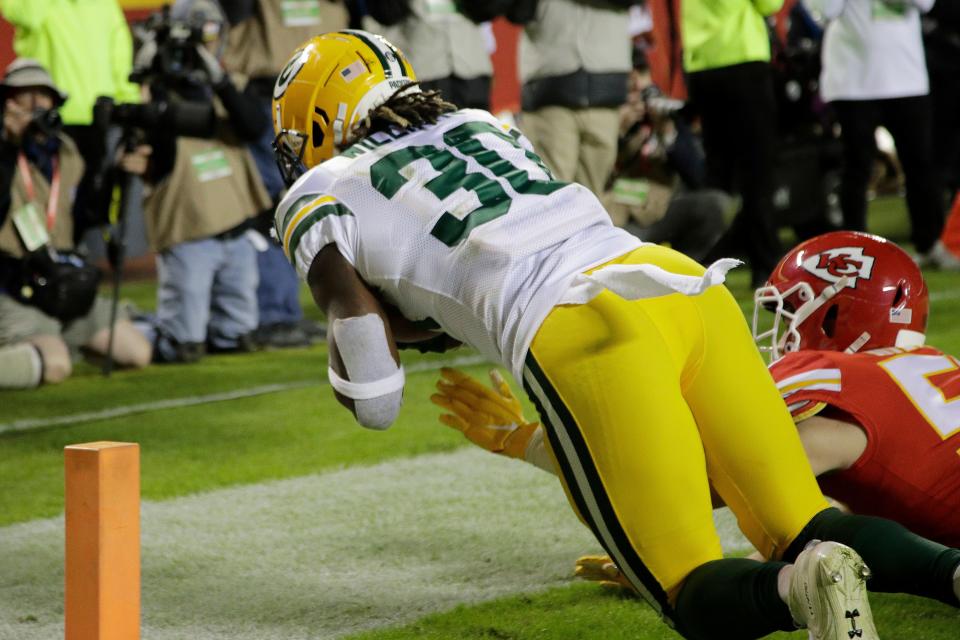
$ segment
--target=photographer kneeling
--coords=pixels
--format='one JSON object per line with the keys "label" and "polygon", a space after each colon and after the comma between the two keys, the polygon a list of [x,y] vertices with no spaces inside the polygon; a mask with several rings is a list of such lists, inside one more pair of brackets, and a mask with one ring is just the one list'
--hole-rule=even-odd
{"label": "photographer kneeling", "polygon": [[[59,130],[61,125],[57,108],[65,99],[44,68],[34,60],[20,58],[9,65],[0,84],[0,99],[3,105],[3,133],[0,142],[0,388],[32,388],[42,382],[57,383],[71,375],[71,357],[82,348],[103,356],[107,353],[110,336],[110,303],[96,296],[99,273],[73,252],[75,194],[85,167],[74,142]],[[128,320],[122,319],[115,324],[113,357],[118,365],[145,367],[151,360],[150,345]],[[142,148],[119,159],[125,166],[134,166],[146,151]]]}
{"label": "photographer kneeling", "polygon": [[148,235],[152,247],[158,254],[158,294],[154,341],[155,362],[194,362],[208,350],[219,352],[252,350],[251,332],[259,325],[256,292],[258,284],[257,245],[266,249],[266,240],[252,229],[253,218],[272,205],[246,144],[259,138],[271,123],[254,96],[240,91],[216,59],[225,42],[226,19],[217,4],[208,0],[181,0],[152,27],[151,35],[137,55],[135,72],[145,79],[150,101],[190,108],[195,122],[197,112],[206,110],[208,126],[201,133],[193,122],[190,137],[175,135],[179,125],[147,131],[153,153],[144,177],[150,190],[144,203]]}
{"label": "photographer kneeling", "polygon": [[700,262],[724,232],[726,215],[737,203],[725,192],[704,187],[704,157],[691,126],[682,111],[683,103],[663,96],[651,78],[644,54],[634,51],[634,69],[631,73],[627,102],[621,109],[620,135],[617,160],[610,182],[611,189],[604,194],[602,200],[614,223],[646,242],[669,243],[672,248]]}

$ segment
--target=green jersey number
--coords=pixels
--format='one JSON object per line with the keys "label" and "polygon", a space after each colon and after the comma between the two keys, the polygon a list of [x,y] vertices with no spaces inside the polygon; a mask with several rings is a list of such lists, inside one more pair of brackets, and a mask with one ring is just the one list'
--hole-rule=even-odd
{"label": "green jersey number", "polygon": [[[445,244],[452,247],[462,241],[473,228],[502,216],[509,211],[512,200],[500,182],[481,173],[467,171],[467,162],[447,149],[432,145],[408,146],[392,152],[374,163],[370,169],[372,185],[385,197],[392,199],[409,180],[400,172],[418,159],[426,159],[439,174],[422,185],[441,201],[460,189],[473,192],[481,204],[461,218],[445,211],[432,228],[431,234]],[[445,133],[444,142],[465,155],[473,158],[497,177],[506,180],[517,193],[532,195],[549,195],[567,184],[556,180],[537,155],[524,149],[518,141],[519,133],[512,135],[488,123],[475,121],[465,123]],[[515,165],[495,151],[484,146],[476,137],[485,133],[492,134],[516,148],[524,150],[525,156],[548,176],[547,180],[535,180],[523,169]]]}

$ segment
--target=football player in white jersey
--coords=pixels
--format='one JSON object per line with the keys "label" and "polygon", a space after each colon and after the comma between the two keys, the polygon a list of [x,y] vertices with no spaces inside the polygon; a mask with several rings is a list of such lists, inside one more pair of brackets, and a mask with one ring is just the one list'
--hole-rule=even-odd
{"label": "football player in white jersey", "polygon": [[[816,538],[869,537],[888,553],[912,540],[910,533],[835,512],[820,493],[789,415],[758,354],[735,300],[720,283],[735,261],[719,261],[707,269],[667,248],[645,245],[613,226],[601,205],[585,187],[556,181],[521,134],[484,111],[458,110],[435,93],[419,91],[410,65],[398,50],[380,37],[359,30],[320,35],[299,47],[278,79],[273,96],[278,159],[292,187],[276,211],[276,231],[289,258],[306,281],[329,322],[329,378],[338,398],[368,427],[386,429],[400,410],[404,377],[396,352],[396,342],[437,339],[463,342],[510,369],[538,406],[553,457],[573,508],[651,605],[685,638],[753,638],[803,625],[818,639],[877,638],[863,584],[869,571],[855,550],[832,541],[809,544]],[[776,562],[724,559],[713,523],[708,475],[754,544]],[[949,579],[914,589],[943,599],[954,597]]]}

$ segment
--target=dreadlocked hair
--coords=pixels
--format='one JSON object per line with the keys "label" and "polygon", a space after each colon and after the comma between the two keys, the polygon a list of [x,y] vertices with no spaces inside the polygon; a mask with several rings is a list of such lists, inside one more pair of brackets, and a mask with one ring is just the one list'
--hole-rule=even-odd
{"label": "dreadlocked hair", "polygon": [[372,110],[352,131],[351,139],[359,140],[375,133],[389,130],[395,128],[410,129],[436,123],[441,115],[458,110],[455,105],[444,100],[437,90],[410,93],[406,91],[413,85],[406,85],[393,94],[386,102]]}

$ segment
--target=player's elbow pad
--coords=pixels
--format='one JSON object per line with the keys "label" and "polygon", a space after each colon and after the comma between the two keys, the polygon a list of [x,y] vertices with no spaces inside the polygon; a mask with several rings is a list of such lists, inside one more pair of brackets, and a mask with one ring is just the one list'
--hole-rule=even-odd
{"label": "player's elbow pad", "polygon": [[384,324],[377,314],[368,314],[364,316],[335,320],[332,324],[331,331],[349,380],[342,378],[330,367],[327,371],[331,386],[340,394],[353,400],[355,415],[359,424],[368,428],[380,430],[388,428],[395,420],[402,404],[403,387],[405,380],[403,368],[396,364],[387,343]]}

